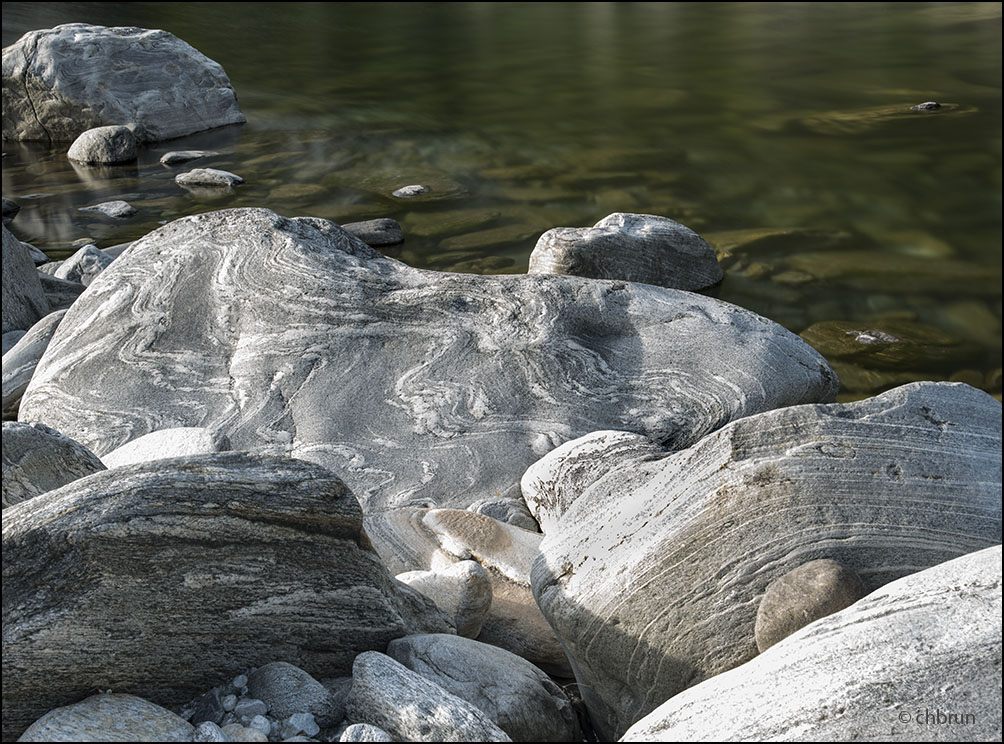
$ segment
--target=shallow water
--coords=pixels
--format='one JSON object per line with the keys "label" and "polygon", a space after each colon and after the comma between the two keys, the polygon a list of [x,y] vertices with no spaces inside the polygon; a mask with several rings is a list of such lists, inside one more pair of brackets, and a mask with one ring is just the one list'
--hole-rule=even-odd
{"label": "shallow water", "polygon": [[[225,66],[249,123],[151,146],[134,165],[97,169],[71,165],[62,147],[4,143],[3,193],[23,207],[12,226],[18,236],[60,257],[78,240],[108,246],[134,239],[178,216],[233,206],[265,206],[287,216],[312,215],[343,222],[386,216],[401,222],[407,242],[392,254],[417,267],[481,273],[522,272],[538,235],[550,227],[590,225],[615,210],[661,214],[685,223],[715,244],[727,273],[719,297],[761,313],[802,334],[831,361],[843,381],[842,400],[864,396],[913,379],[959,379],[1001,395],[1001,4],[625,4],[33,3],[3,3],[3,45],[29,30],[74,21],[168,29]],[[239,173],[248,183],[218,197],[196,197],[175,185],[173,175],[188,166],[165,168],[157,160],[168,149],[215,149],[221,154],[199,163]],[[112,198],[128,200],[139,213],[117,221],[76,210]],[[415,182],[434,187],[426,197],[402,201],[389,192]],[[930,99],[952,105],[935,112],[912,112],[910,106]]]}

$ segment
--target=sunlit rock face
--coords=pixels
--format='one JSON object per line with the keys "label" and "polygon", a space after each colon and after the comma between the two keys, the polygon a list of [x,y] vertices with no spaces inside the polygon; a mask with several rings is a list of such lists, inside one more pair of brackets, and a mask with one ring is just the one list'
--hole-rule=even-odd
{"label": "sunlit rock face", "polygon": [[699,295],[640,284],[549,275],[488,277],[417,270],[385,257],[329,221],[311,218],[286,219],[264,209],[234,209],[179,219],[142,238],[97,277],[63,319],[21,402],[20,420],[45,422],[102,455],[147,432],[174,427],[204,427],[227,436],[234,449],[268,449],[326,465],[342,476],[369,510],[406,506],[464,507],[481,498],[518,495],[518,480],[530,464],[561,443],[598,429],[634,430],[673,448],[683,447],[736,418],[778,407],[833,398],[838,383],[824,360],[804,342],[772,322],[740,308]]}
{"label": "sunlit rock face", "polygon": [[830,558],[857,574],[868,592],[902,576],[1001,542],[1001,405],[988,394],[961,383],[914,383],[857,403],[795,406],[737,420],[682,451],[667,454],[638,435],[597,432],[565,445],[536,463],[523,478],[523,494],[546,534],[530,573],[534,595],[572,661],[594,723],[604,736],[615,738],[637,720],[682,690],[752,659],[758,652],[755,632],[759,605],[775,581],[811,561]]}
{"label": "sunlit rock face", "polygon": [[29,32],[3,51],[3,138],[12,140],[71,141],[87,129],[116,125],[130,126],[139,141],[159,141],[225,125],[245,122],[232,87],[222,67],[168,31],[73,23]]}

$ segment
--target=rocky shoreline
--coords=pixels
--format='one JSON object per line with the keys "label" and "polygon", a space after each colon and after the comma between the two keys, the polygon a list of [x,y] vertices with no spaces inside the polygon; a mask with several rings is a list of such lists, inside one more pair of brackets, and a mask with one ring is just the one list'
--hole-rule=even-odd
{"label": "rocky shoreline", "polygon": [[[615,212],[590,227],[557,227],[541,235],[526,275],[481,276],[414,269],[376,250],[407,238],[393,219],[343,225],[250,207],[179,218],[125,246],[82,248],[65,262],[50,262],[8,229],[18,210],[3,200],[3,739],[30,741],[608,741],[807,739],[999,740],[1001,735],[1001,405],[967,383],[914,382],[854,403],[835,403],[838,375],[805,340],[761,316],[711,297],[723,274],[714,249],[698,234],[666,217]],[[71,142],[67,156],[85,167],[128,162],[144,144],[245,120],[222,67],[167,32],[71,24],[28,34],[4,52],[4,138]],[[203,151],[179,151],[164,157],[184,189],[240,189],[240,175],[196,165]],[[861,347],[901,344],[886,333],[840,328],[848,359]],[[401,184],[393,198],[421,198],[437,186]],[[113,218],[130,207],[115,200],[92,207]]]}

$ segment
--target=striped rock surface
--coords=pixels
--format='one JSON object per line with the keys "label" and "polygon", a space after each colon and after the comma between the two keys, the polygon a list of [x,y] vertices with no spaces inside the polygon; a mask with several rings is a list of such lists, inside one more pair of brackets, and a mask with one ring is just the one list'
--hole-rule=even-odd
{"label": "striped rock surface", "polygon": [[623,741],[995,741],[1001,738],[1001,547],[995,546],[949,561],[890,583],[836,614],[817,620],[744,665],[706,681],[667,701],[628,730]]}
{"label": "striped rock surface", "polygon": [[384,648],[391,639],[417,632],[451,632],[447,620],[430,601],[394,580],[364,539],[360,505],[337,477],[317,466],[295,460],[224,453],[144,463],[100,472],[3,510],[3,740],[12,740],[45,711],[80,700],[93,687],[136,695],[167,706],[183,704],[223,679],[278,659],[288,660],[314,676],[347,674],[359,652]]}
{"label": "striped rock surface", "polygon": [[334,468],[370,511],[401,506],[466,506],[480,498],[518,495],[518,480],[527,467],[556,445],[595,430],[615,428],[642,433],[674,448],[684,447],[731,420],[775,407],[832,399],[838,383],[822,357],[794,335],[756,314],[700,295],[639,284],[548,275],[488,277],[417,270],[381,255],[329,221],[311,218],[286,219],[264,209],[234,209],[179,219],[140,239],[97,278],[66,315],[21,402],[20,420],[46,422],[102,455],[143,434],[164,428],[202,426],[227,435],[234,449],[265,447]]}
{"label": "striped rock surface", "polygon": [[1001,405],[987,394],[960,383],[915,383],[854,404],[794,406],[735,421],[684,451],[661,456],[637,435],[635,448],[606,431],[588,436],[545,457],[522,482],[531,510],[546,511],[545,536],[531,573],[534,595],[574,663],[584,699],[601,734],[613,739],[664,701],[688,687],[752,659],[757,653],[754,631],[758,603],[773,580],[814,559],[830,558],[858,574],[868,592],[912,572],[1001,542]]}
{"label": "striped rock surface", "polygon": [[50,29],[31,31],[3,51],[3,138],[12,140],[71,141],[87,129],[113,125],[130,125],[139,141],[159,141],[225,125],[245,122],[232,87],[222,67],[168,31],[123,27],[111,28],[81,23],[69,23]]}

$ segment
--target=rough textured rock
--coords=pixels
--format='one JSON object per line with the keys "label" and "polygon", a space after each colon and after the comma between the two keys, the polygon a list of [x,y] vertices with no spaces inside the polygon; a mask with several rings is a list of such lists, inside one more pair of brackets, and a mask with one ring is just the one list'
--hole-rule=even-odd
{"label": "rough textured rock", "polygon": [[485,569],[491,582],[493,602],[477,640],[504,648],[528,660],[549,673],[564,677],[572,676],[572,672],[563,648],[535,602],[530,585],[530,569],[543,535],[517,528],[486,516],[463,510],[441,509],[436,510],[402,509],[366,516],[365,529],[375,549],[393,574],[408,571],[441,570],[459,561],[475,560]]}
{"label": "rough textured rock", "polygon": [[38,362],[48,345],[65,312],[57,311],[45,316],[31,327],[17,342],[12,348],[4,352],[2,360],[2,415],[5,420],[15,418],[19,402],[30,381]]}
{"label": "rough textured rock", "polygon": [[596,223],[592,228],[555,228],[542,234],[530,256],[529,273],[545,273],[566,274],[603,279],[619,279],[687,290],[702,290],[719,283],[724,278],[713,248],[694,231],[668,218],[642,214],[614,213]]}
{"label": "rough textured rock", "polygon": [[248,675],[248,694],[264,702],[273,718],[285,719],[297,713],[310,713],[322,727],[337,724],[345,715],[344,701],[336,699],[324,686],[305,671],[287,662],[272,662],[261,667]]}
{"label": "rough textured rock", "polygon": [[339,737],[338,742],[393,742],[394,740],[389,733],[378,727],[365,723],[356,723],[346,727]]}
{"label": "rough textured rock", "polygon": [[362,514],[356,499],[333,474],[307,462],[235,453],[174,459],[106,471],[3,510],[3,735],[11,739],[40,714],[73,699],[95,686],[110,687],[171,705],[183,703],[211,686],[220,674],[232,675],[279,658],[290,660],[310,674],[348,672],[357,653],[386,646],[390,639],[417,632],[449,632],[448,621],[427,599],[393,580],[361,535]]}
{"label": "rough textured rock", "polygon": [[7,333],[13,330],[27,330],[50,310],[33,261],[24,246],[7,228],[2,227],[2,304],[2,332]]}
{"label": "rough textured rock", "polygon": [[5,227],[11,222],[20,210],[20,206],[14,201],[3,196],[2,201],[2,224]]}
{"label": "rough textured rock", "polygon": [[84,285],[78,282],[61,279],[36,270],[36,275],[49,307],[52,311],[67,310],[85,290]]}
{"label": "rough textured rock", "polygon": [[491,580],[483,567],[475,561],[464,560],[435,571],[410,571],[398,574],[395,578],[433,600],[440,609],[452,619],[458,635],[468,638],[478,638],[491,606],[492,596]]}
{"label": "rough textured rock", "polygon": [[175,457],[216,453],[230,449],[228,440],[217,432],[199,427],[182,427],[162,430],[146,434],[102,456],[101,460],[107,468],[112,468]]}
{"label": "rough textured rock", "polygon": [[42,716],[25,731],[18,741],[39,742],[99,741],[108,742],[154,742],[191,741],[195,728],[182,718],[168,710],[136,696],[125,694],[98,694],[89,697],[80,702],[53,710]]}
{"label": "rough textured rock", "polygon": [[[573,662],[592,720],[603,736],[615,738],[636,720],[687,687],[746,662],[758,653],[753,631],[759,599],[774,580],[809,560],[831,558],[857,573],[869,591],[911,572],[1001,542],[1001,406],[992,397],[961,383],[917,383],[853,404],[795,406],[741,419],[708,436],[689,449],[659,458],[644,450],[627,449],[605,457],[588,437],[582,441],[582,458],[604,461],[591,484],[584,476],[590,466],[550,468],[550,472],[573,472],[574,492],[566,493],[563,481],[540,482],[544,501],[565,505],[563,514],[542,542],[531,572],[534,594]],[[547,457],[578,458],[576,446]]]}
{"label": "rough textured rock", "polygon": [[4,508],[56,489],[86,476],[105,470],[105,466],[91,451],[71,439],[44,425],[5,421],[2,426],[2,503]]}
{"label": "rough textured rock", "polygon": [[123,27],[109,28],[73,22],[49,29],[28,32],[14,44],[3,49],[3,138],[17,140],[70,141],[88,129],[112,125],[130,125],[139,141],[159,141],[225,125],[245,122],[230,83],[222,67],[167,31]]}
{"label": "rough textured rock", "polygon": [[482,711],[385,655],[372,651],[358,655],[353,665],[353,683],[347,706],[347,716],[350,721],[371,723],[383,729],[398,741],[429,741],[452,742],[475,741],[512,741],[509,737]]}
{"label": "rough textured rock", "polygon": [[[703,296],[644,285],[547,275],[484,277],[417,270],[383,256],[332,223],[314,218],[284,219],[265,209],[233,209],[180,219],[141,238],[96,279],[61,324],[23,399],[21,416],[51,424],[103,454],[142,434],[162,428],[200,426],[222,431],[239,450],[265,446],[336,469],[369,511],[412,505],[465,507],[480,497],[518,497],[518,480],[527,467],[557,444],[597,429],[635,430],[674,447],[685,446],[736,417],[800,402],[833,399],[838,382],[822,358],[795,336],[762,317]],[[95,389],[98,376],[117,379],[114,388]]]}
{"label": "rough textured rock", "polygon": [[342,224],[342,228],[347,232],[357,237],[370,246],[379,247],[394,245],[404,242],[404,237],[400,224],[395,220],[388,218],[381,218],[366,221]]}
{"label": "rough textured rock", "polygon": [[844,610],[814,622],[742,666],[714,677],[672,698],[628,730],[623,741],[994,741],[1001,736],[1001,547],[997,546],[949,561],[890,583]]}
{"label": "rough textured rock", "polygon": [[227,171],[209,168],[200,168],[178,174],[175,178],[176,183],[184,187],[213,188],[229,188],[244,183],[244,178]]}
{"label": "rough textured rock", "polygon": [[79,208],[78,211],[96,212],[111,218],[120,219],[136,214],[138,210],[127,202],[123,200],[115,200],[86,207]]}
{"label": "rough textured rock", "polygon": [[763,651],[813,621],[849,606],[866,594],[864,585],[856,574],[837,562],[829,559],[813,560],[797,567],[775,580],[767,589],[758,607],[754,631],[758,650]]}
{"label": "rough textured rock", "polygon": [[79,283],[86,287],[92,282],[94,278],[110,265],[114,259],[92,245],[88,245],[81,248],[68,258],[60,263],[52,275],[56,278]]}
{"label": "rough textured rock", "polygon": [[135,135],[129,127],[118,125],[98,127],[82,132],[74,141],[67,152],[67,158],[84,163],[111,164],[135,160],[137,156],[137,148]]}
{"label": "rough textured rock", "polygon": [[487,714],[513,741],[536,742],[570,742],[582,740],[576,714],[570,702],[561,690],[546,674],[526,660],[500,648],[457,636],[438,634],[425,634],[396,639],[388,645],[387,655]]}

